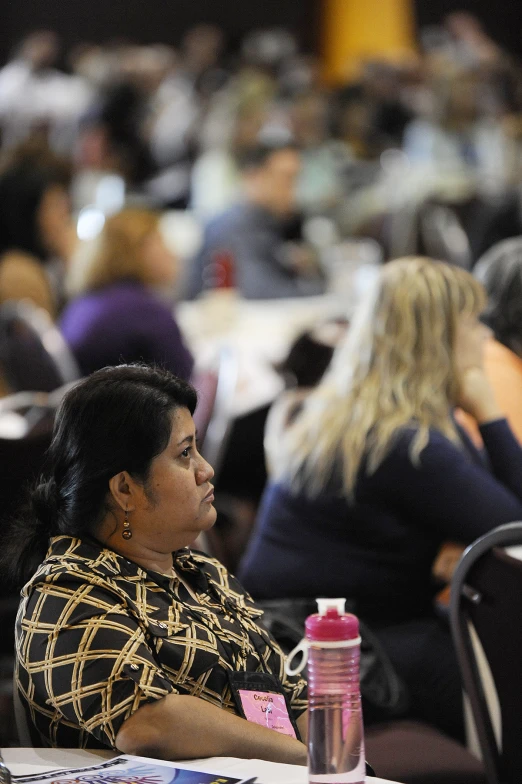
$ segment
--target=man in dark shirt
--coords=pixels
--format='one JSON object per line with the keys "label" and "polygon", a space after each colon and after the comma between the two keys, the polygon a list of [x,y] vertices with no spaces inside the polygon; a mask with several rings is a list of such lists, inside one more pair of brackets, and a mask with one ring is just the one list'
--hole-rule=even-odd
{"label": "man in dark shirt", "polygon": [[269,146],[261,144],[243,151],[238,159],[242,180],[242,198],[240,202],[210,222],[206,229],[202,249],[189,268],[186,298],[194,298],[206,288],[214,288],[233,281],[244,298],[252,299],[279,298],[312,295],[322,293],[323,283],[313,252],[300,243],[284,241],[285,223],[295,209],[295,188],[300,169],[300,154],[292,145]]}

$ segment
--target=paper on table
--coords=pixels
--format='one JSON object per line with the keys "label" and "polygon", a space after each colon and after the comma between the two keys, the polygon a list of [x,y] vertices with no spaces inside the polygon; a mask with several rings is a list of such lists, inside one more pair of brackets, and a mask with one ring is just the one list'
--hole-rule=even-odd
{"label": "paper on table", "polygon": [[251,784],[255,779],[250,779],[246,783],[244,778],[239,778],[216,772],[204,772],[195,770],[191,767],[186,767],[180,764],[160,761],[128,755],[123,755],[91,766],[52,771],[25,776],[15,776],[15,780],[21,784],[209,784]]}

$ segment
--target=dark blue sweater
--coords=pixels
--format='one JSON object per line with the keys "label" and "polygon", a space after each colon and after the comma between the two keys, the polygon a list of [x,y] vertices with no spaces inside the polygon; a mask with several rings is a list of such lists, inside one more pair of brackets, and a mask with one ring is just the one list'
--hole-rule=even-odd
{"label": "dark blue sweater", "polygon": [[429,442],[421,454],[419,467],[412,463],[408,452],[415,431],[405,432],[376,472],[369,477],[363,470],[357,482],[354,502],[350,503],[339,494],[326,493],[315,499],[293,494],[282,484],[270,484],[264,494],[255,531],[241,565],[239,578],[255,598],[339,596],[356,599],[358,613],[365,618],[386,621],[408,619],[432,613],[432,601],[436,588],[431,577],[431,568],[440,545],[448,539],[466,544],[502,523],[522,519],[522,450],[504,419],[481,427],[489,465],[467,439],[460,449],[437,431],[431,431]]}

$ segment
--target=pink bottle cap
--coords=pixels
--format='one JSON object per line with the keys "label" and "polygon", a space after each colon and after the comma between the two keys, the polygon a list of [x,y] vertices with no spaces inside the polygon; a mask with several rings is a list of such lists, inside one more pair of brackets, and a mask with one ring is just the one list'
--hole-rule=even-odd
{"label": "pink bottle cap", "polygon": [[359,623],[357,617],[344,611],[345,599],[340,599],[318,599],[319,613],[308,616],[305,626],[307,639],[311,641],[333,641],[351,640],[359,637]]}

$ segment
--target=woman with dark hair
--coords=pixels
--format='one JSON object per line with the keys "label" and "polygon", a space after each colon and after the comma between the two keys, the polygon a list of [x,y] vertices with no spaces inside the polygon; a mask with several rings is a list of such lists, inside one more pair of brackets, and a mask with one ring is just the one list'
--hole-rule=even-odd
{"label": "woman with dark hair", "polygon": [[36,140],[30,140],[12,153],[9,160],[0,173],[0,255],[10,251],[24,252],[44,263],[54,258],[68,259],[73,249],[75,240],[74,227],[71,220],[68,190],[70,183],[70,171],[67,163],[58,158]]}
{"label": "woman with dark hair", "polygon": [[76,234],[71,218],[68,190],[70,178],[70,171],[67,163],[55,156],[37,137],[29,140],[11,153],[0,172],[0,302],[9,299],[28,299],[47,310],[53,318],[63,299],[64,263],[68,262],[76,244]]}
{"label": "woman with dark hair", "polygon": [[[306,684],[299,678],[285,676],[283,653],[258,620],[261,614],[238,582],[214,559],[190,550],[189,545],[215,522],[212,469],[197,451],[192,415],[197,401],[193,387],[163,370],[123,365],[97,371],[69,391],[60,406],[45,471],[33,493],[31,514],[15,525],[2,561],[17,583],[26,580],[16,630],[18,693],[41,743],[59,747],[112,747],[124,752],[170,759],[223,755],[299,763],[306,761],[306,747],[297,739],[306,717]],[[268,692],[281,713],[276,732],[261,711],[252,718],[247,697],[255,679],[256,691]]]}
{"label": "woman with dark hair", "polygon": [[493,332],[494,340],[488,341],[485,350],[484,364],[486,372],[494,390],[497,401],[504,412],[518,440],[522,443],[522,237],[513,237],[495,244],[488,252],[483,255],[475,267],[474,274],[484,285],[488,298],[483,319]]}

